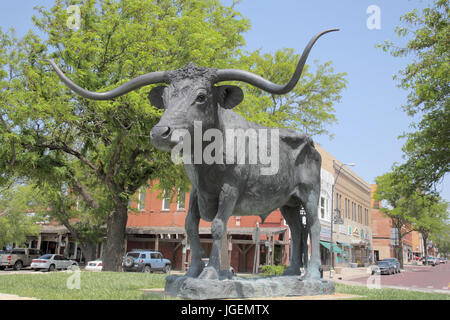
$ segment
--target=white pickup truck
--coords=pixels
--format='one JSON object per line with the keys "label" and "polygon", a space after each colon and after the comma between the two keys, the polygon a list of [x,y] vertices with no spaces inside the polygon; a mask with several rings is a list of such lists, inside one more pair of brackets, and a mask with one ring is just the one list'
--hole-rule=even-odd
{"label": "white pickup truck", "polygon": [[15,248],[0,254],[0,270],[10,267],[14,268],[15,270],[19,270],[25,267],[30,266],[33,259],[40,258],[41,254],[40,250],[36,249],[28,248]]}

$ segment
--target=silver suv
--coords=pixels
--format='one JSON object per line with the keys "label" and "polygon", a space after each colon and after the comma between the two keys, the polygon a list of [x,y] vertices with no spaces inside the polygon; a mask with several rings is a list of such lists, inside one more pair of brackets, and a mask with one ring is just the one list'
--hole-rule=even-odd
{"label": "silver suv", "polygon": [[123,260],[123,264],[122,264],[124,271],[140,271],[144,272],[149,273],[153,271],[162,271],[165,273],[169,273],[171,268],[171,262],[167,259],[163,258],[162,254],[160,252],[149,250],[134,250],[127,253]]}
{"label": "silver suv", "polygon": [[37,249],[27,248],[15,248],[0,254],[0,270],[10,267],[14,268],[15,270],[19,270],[23,268],[31,265],[31,261],[41,256],[41,252]]}

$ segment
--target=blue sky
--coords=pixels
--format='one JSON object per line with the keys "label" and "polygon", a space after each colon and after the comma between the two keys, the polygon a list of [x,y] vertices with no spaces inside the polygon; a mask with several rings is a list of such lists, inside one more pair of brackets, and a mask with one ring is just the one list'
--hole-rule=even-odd
{"label": "blue sky", "polygon": [[[408,129],[412,120],[401,110],[401,106],[406,103],[407,92],[397,87],[398,83],[391,78],[414,58],[395,58],[374,47],[388,39],[398,44],[405,43],[394,34],[394,28],[400,24],[400,17],[414,8],[423,8],[431,4],[432,0],[337,0],[244,0],[235,8],[251,21],[251,30],[244,35],[248,50],[262,49],[263,52],[272,52],[284,48],[293,48],[300,54],[308,42],[317,32],[331,28],[340,28],[341,32],[329,34],[320,39],[311,52],[309,63],[317,59],[321,63],[331,60],[336,72],[347,72],[348,87],[343,93],[343,101],[335,106],[338,123],[329,128],[334,135],[333,141],[326,137],[315,137],[315,141],[322,145],[326,150],[343,162],[356,164],[353,170],[369,183],[374,183],[375,177],[389,171],[394,162],[402,162],[402,147],[405,141],[397,138]],[[31,18],[34,13],[33,7],[37,5],[51,6],[54,0],[22,1],[3,1],[0,13],[0,27],[4,30],[14,26],[19,37],[33,27]],[[371,4],[380,7],[381,29],[369,30],[365,24],[370,15],[366,11]],[[447,177],[439,189],[444,199],[450,202],[450,179]],[[221,0],[226,4],[231,4],[232,0]]]}

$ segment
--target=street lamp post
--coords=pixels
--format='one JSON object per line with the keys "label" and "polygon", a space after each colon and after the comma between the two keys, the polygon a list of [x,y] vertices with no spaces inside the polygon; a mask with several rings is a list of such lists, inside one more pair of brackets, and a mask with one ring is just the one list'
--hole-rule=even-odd
{"label": "street lamp post", "polygon": [[[350,163],[348,164],[342,164],[339,166],[338,173],[332,184],[331,199],[331,226],[330,247],[330,279],[332,276],[331,270],[334,269],[334,252],[333,248],[334,244],[333,237],[333,232],[334,234],[333,228],[335,217],[336,219],[334,212],[334,193],[335,185],[338,179],[342,169],[345,166],[350,166],[352,167],[356,165],[354,163]],[[341,224],[344,222],[340,219],[339,223],[335,223],[337,224]],[[335,159],[334,161],[333,159],[333,169],[334,167]]]}

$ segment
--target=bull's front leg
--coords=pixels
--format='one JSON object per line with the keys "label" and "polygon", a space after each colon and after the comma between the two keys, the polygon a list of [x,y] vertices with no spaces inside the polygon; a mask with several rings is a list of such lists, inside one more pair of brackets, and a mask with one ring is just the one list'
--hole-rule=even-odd
{"label": "bull's front leg", "polygon": [[[208,265],[199,277],[200,278],[217,278],[220,272],[221,262],[221,251],[223,238],[226,233],[227,222],[232,214],[238,197],[238,192],[236,188],[229,185],[230,184],[225,184],[222,188],[219,198],[218,212],[213,220],[211,227],[211,231],[213,239],[213,243]],[[211,270],[212,267],[215,270]]]}
{"label": "bull's front leg", "polygon": [[198,203],[197,189],[193,187],[191,190],[189,202],[189,207],[188,212],[185,223],[186,232],[190,243],[190,247],[192,254],[191,264],[188,271],[187,270],[186,276],[191,277],[198,277],[203,269],[203,264],[201,260],[203,253],[199,237],[199,230],[200,214],[199,210]]}

